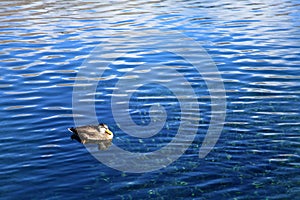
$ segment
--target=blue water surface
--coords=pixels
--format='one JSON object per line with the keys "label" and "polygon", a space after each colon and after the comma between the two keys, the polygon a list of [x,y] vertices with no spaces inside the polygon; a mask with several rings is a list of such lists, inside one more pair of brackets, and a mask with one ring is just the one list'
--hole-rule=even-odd
{"label": "blue water surface", "polygon": [[[296,0],[283,0],[254,2],[249,0],[239,1],[169,1],[82,1],[0,1],[0,8],[0,120],[0,199],[178,199],[299,199],[300,193],[300,48],[300,2]],[[97,46],[113,43],[101,56],[108,59],[119,49],[126,49],[127,54],[114,60],[103,74],[95,94],[95,108],[98,121],[106,123],[115,134],[113,144],[127,151],[145,153],[159,150],[169,143],[176,134],[182,120],[180,102],[170,89],[157,83],[142,85],[132,92],[128,111],[136,125],[145,126],[151,124],[150,107],[156,104],[164,107],[167,114],[166,121],[158,134],[149,138],[137,138],[125,133],[116,121],[112,111],[111,99],[117,82],[122,78],[129,81],[149,75],[149,71],[137,71],[134,77],[123,77],[127,72],[134,71],[138,66],[150,64],[158,70],[168,67],[177,70],[191,85],[197,96],[200,117],[193,142],[182,156],[169,165],[146,173],[131,173],[114,169],[98,161],[82,144],[71,140],[67,128],[75,125],[72,105],[73,88],[87,86],[75,84],[78,71],[82,69],[87,58]],[[179,56],[158,48],[164,40],[150,41],[147,33],[160,31],[162,37],[167,30],[182,33],[205,49],[219,70],[224,84],[226,95],[226,117],[221,135],[213,150],[204,158],[199,158],[199,149],[207,131],[211,117],[211,105],[210,94],[203,78],[190,63],[186,62]],[[175,39],[171,47],[185,49],[184,42]],[[185,51],[190,55],[198,57],[196,47]],[[165,79],[153,81],[176,80],[176,75],[168,74]],[[82,117],[88,123],[92,120],[87,111]],[[156,114],[158,121],[162,115]]]}

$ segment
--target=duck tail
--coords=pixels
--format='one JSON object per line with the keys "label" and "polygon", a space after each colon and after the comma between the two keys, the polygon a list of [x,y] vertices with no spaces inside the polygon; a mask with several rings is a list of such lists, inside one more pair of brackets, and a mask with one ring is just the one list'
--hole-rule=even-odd
{"label": "duck tail", "polygon": [[72,133],[76,133],[76,129],[73,127],[67,129]]}

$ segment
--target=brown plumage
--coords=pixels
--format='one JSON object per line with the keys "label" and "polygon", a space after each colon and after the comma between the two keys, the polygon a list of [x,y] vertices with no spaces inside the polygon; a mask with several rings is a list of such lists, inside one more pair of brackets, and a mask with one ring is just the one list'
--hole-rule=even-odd
{"label": "brown plumage", "polygon": [[97,125],[90,125],[73,128],[74,127],[67,129],[73,133],[74,134],[70,137],[73,139],[79,139],[83,144],[87,142],[88,141],[95,141],[112,140],[113,136],[113,133],[111,132],[106,124],[101,124]]}

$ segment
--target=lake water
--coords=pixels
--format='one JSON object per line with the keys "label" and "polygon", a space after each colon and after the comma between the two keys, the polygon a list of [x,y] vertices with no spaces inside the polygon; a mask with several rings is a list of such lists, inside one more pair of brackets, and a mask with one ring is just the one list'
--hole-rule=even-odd
{"label": "lake water", "polygon": [[[282,0],[254,2],[250,0],[236,1],[104,1],[22,1],[0,1],[0,108],[1,112],[0,131],[0,199],[175,199],[275,199],[299,199],[300,193],[300,22],[300,2],[296,0]],[[94,123],[96,121],[107,123],[115,135],[112,144],[107,151],[98,151],[97,146],[92,144],[85,146],[71,139],[67,128],[77,125]],[[226,110],[226,116],[220,136],[214,138],[216,143],[206,156],[199,158],[199,152],[214,117],[219,120]],[[201,73],[193,63],[187,61],[201,59],[204,53],[206,51],[218,70]],[[171,144],[181,126],[188,137],[176,139],[175,151],[163,151],[162,157],[154,159],[146,153],[157,152]],[[119,153],[119,148],[137,155],[146,156],[136,160]],[[215,95],[209,85],[219,74],[222,81],[213,86],[219,87]],[[227,109],[217,114],[213,112],[213,105],[225,103]],[[128,103],[127,115],[119,106]],[[109,164],[99,161],[98,155],[108,159]],[[221,95],[222,85],[227,97]],[[193,105],[193,110],[189,107],[183,112],[186,105]],[[205,65],[201,65],[201,71],[209,68]]]}

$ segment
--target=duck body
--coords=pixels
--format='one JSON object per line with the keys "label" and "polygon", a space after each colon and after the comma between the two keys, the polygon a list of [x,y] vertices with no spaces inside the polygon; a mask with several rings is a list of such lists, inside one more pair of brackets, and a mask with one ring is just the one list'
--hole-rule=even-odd
{"label": "duck body", "polygon": [[73,127],[69,128],[68,130],[74,134],[70,137],[73,139],[80,140],[80,142],[84,144],[85,143],[88,141],[91,142],[91,141],[95,141],[112,140],[113,138],[113,133],[111,132],[106,124],[101,124],[97,125],[91,125],[76,127],[75,128]]}

